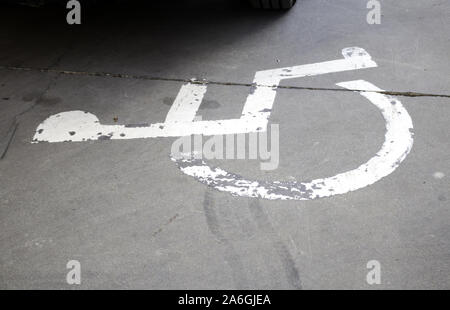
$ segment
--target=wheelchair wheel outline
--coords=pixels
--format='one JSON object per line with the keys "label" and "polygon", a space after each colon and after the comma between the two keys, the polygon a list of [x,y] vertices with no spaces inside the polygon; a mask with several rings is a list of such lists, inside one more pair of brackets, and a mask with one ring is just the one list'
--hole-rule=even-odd
{"label": "wheelchair wheel outline", "polygon": [[220,168],[212,168],[201,160],[186,157],[179,159],[171,158],[183,173],[193,177],[198,181],[221,192],[226,192],[236,196],[274,200],[309,200],[329,197],[354,191],[371,185],[395,171],[411,151],[413,144],[413,125],[411,117],[400,101],[392,97],[382,94],[383,90],[364,80],[337,83],[337,85],[347,89],[357,89],[362,91],[354,91],[367,99],[381,111],[386,123],[385,140],[380,150],[368,161],[357,168],[331,177],[316,179],[309,182],[289,181],[267,181],[247,180],[241,176],[224,170]]}

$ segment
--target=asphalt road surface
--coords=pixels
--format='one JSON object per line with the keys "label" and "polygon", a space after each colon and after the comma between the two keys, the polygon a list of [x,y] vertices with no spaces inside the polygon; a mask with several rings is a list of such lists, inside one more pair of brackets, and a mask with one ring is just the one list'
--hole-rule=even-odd
{"label": "asphalt road surface", "polygon": [[[289,13],[255,11],[239,1],[192,1],[146,5],[132,2],[83,7],[82,25],[67,26],[64,8],[0,6],[0,287],[4,289],[138,289],[450,289],[450,25],[450,2],[446,0],[383,0],[381,25],[368,25],[366,0],[301,0]],[[257,71],[343,59],[342,48],[361,47],[371,56],[377,67],[281,81],[270,117],[270,124],[279,124],[279,169],[263,172],[257,160],[213,160],[208,163],[249,179],[272,181],[297,179],[303,181],[324,178],[351,170],[374,157],[385,140],[386,124],[379,109],[354,91],[339,91],[336,82],[365,80],[389,93],[376,93],[403,105],[413,122],[414,144],[408,155],[395,165],[395,170],[369,186],[331,197],[307,200],[273,200],[235,196],[204,184],[181,171],[169,156],[176,137],[53,143],[31,143],[39,125],[55,113],[78,110],[94,114],[103,125],[162,123],[182,86],[193,78],[211,83],[197,113],[204,121],[239,118]],[[81,262],[81,285],[68,285],[66,264],[72,259]],[[381,284],[367,283],[368,261],[379,261]]]}

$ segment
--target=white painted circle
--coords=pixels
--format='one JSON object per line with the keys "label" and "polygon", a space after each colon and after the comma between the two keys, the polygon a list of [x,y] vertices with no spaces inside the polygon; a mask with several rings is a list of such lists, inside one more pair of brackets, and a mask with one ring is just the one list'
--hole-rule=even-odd
{"label": "white painted circle", "polygon": [[201,160],[190,158],[172,159],[178,166],[182,172],[215,189],[223,192],[227,192],[235,196],[259,198],[274,200],[308,200],[329,197],[339,194],[343,194],[363,188],[376,182],[390,174],[397,168],[410,152],[413,145],[412,120],[408,113],[399,100],[380,93],[383,91],[372,84],[361,80],[336,84],[342,87],[353,90],[365,97],[381,111],[386,123],[386,129],[385,140],[380,150],[367,162],[355,169],[326,178],[317,179],[309,182],[293,181],[266,181],[248,180],[239,175],[228,172],[220,168],[212,168]]}

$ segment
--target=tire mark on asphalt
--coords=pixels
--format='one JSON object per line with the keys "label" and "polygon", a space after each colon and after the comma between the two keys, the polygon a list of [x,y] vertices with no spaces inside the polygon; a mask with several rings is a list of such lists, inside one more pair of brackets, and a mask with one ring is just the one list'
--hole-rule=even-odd
{"label": "tire mark on asphalt", "polygon": [[283,267],[285,271],[286,277],[290,285],[296,289],[302,289],[302,286],[300,276],[294,260],[288,249],[274,229],[269,219],[262,208],[258,199],[253,199],[249,201],[249,209],[260,231],[264,233],[270,240],[274,249],[279,256],[281,260]]}
{"label": "tire mark on asphalt", "polygon": [[238,289],[241,289],[247,287],[247,280],[245,274],[245,269],[241,260],[239,256],[234,248],[232,244],[225,236],[222,232],[215,209],[214,200],[212,196],[212,190],[208,188],[205,191],[203,205],[204,211],[208,228],[215,237],[224,247],[224,257],[226,262],[230,267],[233,279]]}

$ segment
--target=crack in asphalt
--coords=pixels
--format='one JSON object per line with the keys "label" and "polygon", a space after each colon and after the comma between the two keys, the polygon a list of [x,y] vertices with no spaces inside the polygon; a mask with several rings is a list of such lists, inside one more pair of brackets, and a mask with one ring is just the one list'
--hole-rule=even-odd
{"label": "crack in asphalt", "polygon": [[8,132],[6,138],[6,142],[2,152],[0,156],[0,160],[2,160],[5,158],[6,154],[7,153],[15,135],[19,124],[16,120],[15,118],[11,126],[9,127]]}
{"label": "crack in asphalt", "polygon": [[0,152],[1,150],[0,160],[4,159],[15,136],[20,123],[19,118],[34,109],[44,97],[56,82],[60,75],[59,74],[53,78],[38,98],[35,98],[34,102],[27,108],[12,117],[12,122],[8,129],[6,136],[6,143],[0,143]]}
{"label": "crack in asphalt", "polygon": [[317,87],[287,86],[266,85],[250,83],[228,82],[208,80],[187,79],[181,78],[172,78],[144,75],[138,75],[117,73],[105,72],[97,72],[79,71],[63,70],[47,68],[17,67],[15,66],[0,66],[0,69],[12,71],[29,71],[45,73],[55,73],[64,75],[85,76],[98,77],[115,78],[141,80],[174,82],[187,83],[206,85],[236,86],[241,87],[265,87],[281,89],[300,90],[320,91],[359,92],[370,92],[393,96],[414,97],[429,97],[450,98],[450,94],[436,94],[408,91],[377,91],[354,89],[327,88]]}

